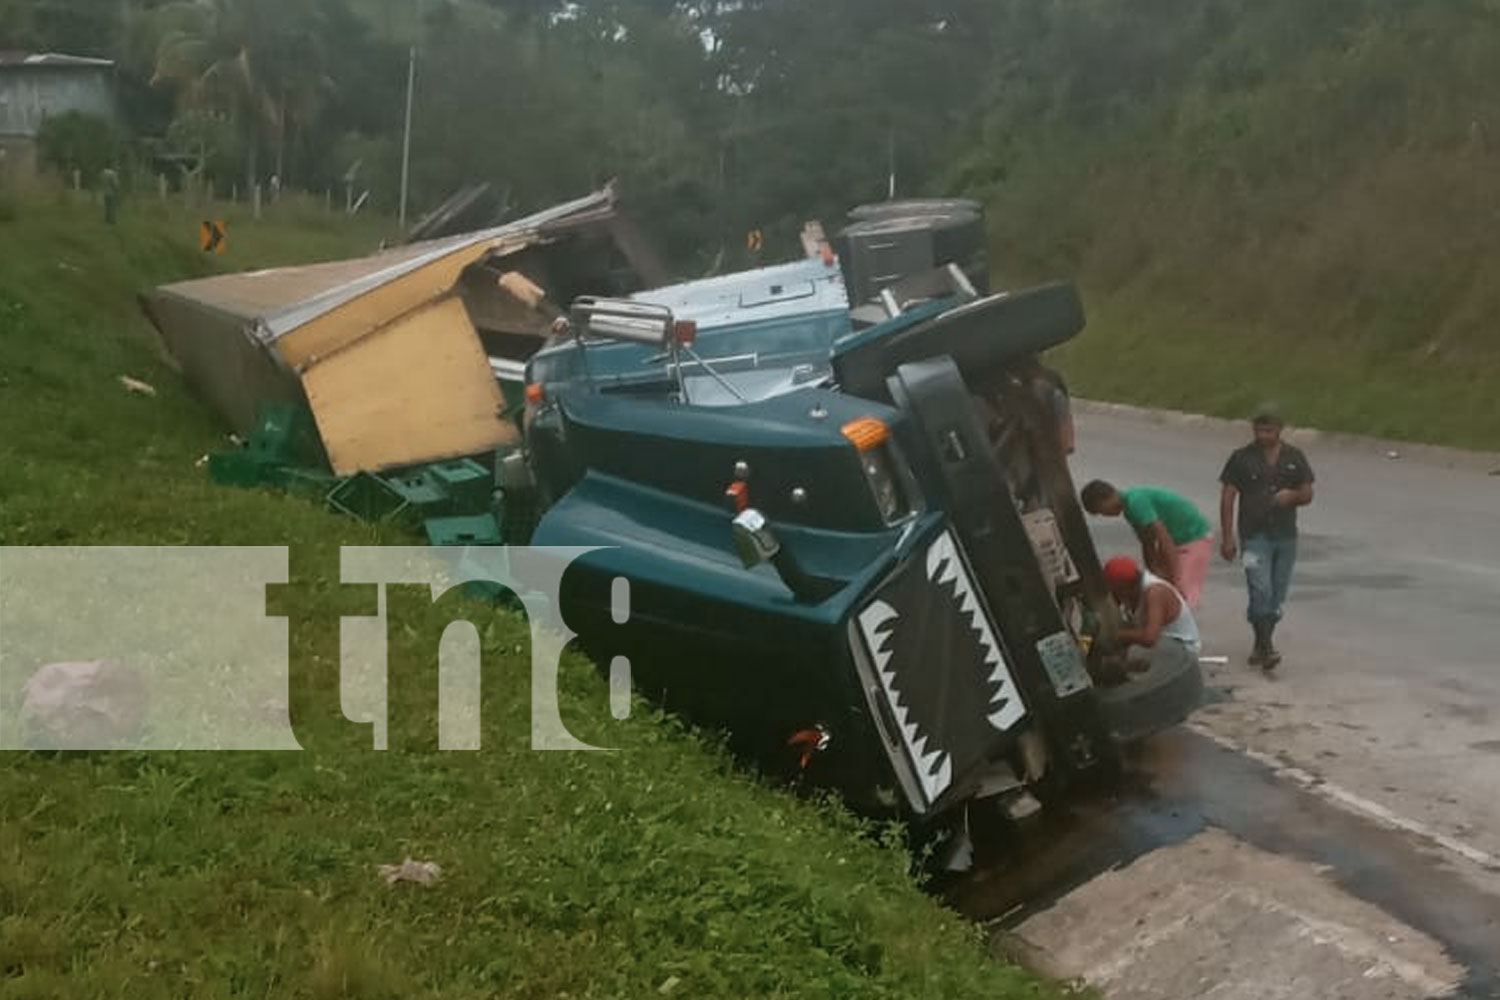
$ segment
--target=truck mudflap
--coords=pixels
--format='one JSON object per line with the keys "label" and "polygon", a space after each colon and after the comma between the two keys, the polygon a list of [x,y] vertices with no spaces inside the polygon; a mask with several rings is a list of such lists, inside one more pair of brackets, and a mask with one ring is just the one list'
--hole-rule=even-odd
{"label": "truck mudflap", "polygon": [[998,634],[953,531],[946,527],[915,552],[857,608],[848,625],[857,669],[885,748],[912,810],[923,816],[968,793],[977,777],[1010,742],[1028,710]]}
{"label": "truck mudflap", "polygon": [[1055,758],[1075,770],[1087,769],[1113,755],[1108,727],[1102,715],[1081,652],[1056,603],[1049,582],[1036,559],[1028,531],[1001,468],[987,444],[987,438],[957,364],[947,355],[900,366],[888,383],[894,400],[910,415],[919,433],[926,438],[935,467],[929,470],[938,480],[959,546],[971,565],[980,604],[988,608],[1022,693]]}

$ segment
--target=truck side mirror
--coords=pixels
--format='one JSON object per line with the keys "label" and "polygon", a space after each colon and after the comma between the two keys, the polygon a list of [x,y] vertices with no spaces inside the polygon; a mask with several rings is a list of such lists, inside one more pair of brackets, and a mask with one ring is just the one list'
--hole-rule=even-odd
{"label": "truck side mirror", "polygon": [[736,549],[743,565],[748,569],[773,560],[782,550],[779,541],[771,531],[763,515],[754,508],[747,508],[735,516],[732,523],[732,530]]}
{"label": "truck side mirror", "polygon": [[774,567],[782,581],[799,601],[818,603],[842,589],[843,583],[836,579],[820,577],[804,570],[790,549],[785,549],[770,529],[764,516],[756,509],[747,507],[735,516],[732,522],[732,532],[737,552],[744,566],[749,569],[768,562]]}

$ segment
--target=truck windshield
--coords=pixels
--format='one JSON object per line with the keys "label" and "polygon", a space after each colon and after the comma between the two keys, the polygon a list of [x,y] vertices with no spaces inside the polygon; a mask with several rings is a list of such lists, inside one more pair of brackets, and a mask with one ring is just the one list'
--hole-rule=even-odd
{"label": "truck windshield", "polygon": [[[832,343],[851,332],[849,312],[841,310],[808,315],[783,317],[701,330],[692,350],[699,360],[684,356],[678,358],[683,376],[707,375],[704,365],[723,375],[737,372],[804,369],[827,372]],[[602,386],[653,384],[675,377],[670,353],[639,344],[616,341],[586,340],[581,352],[575,340],[552,345],[535,355],[529,365],[529,381],[547,385],[586,379]]]}

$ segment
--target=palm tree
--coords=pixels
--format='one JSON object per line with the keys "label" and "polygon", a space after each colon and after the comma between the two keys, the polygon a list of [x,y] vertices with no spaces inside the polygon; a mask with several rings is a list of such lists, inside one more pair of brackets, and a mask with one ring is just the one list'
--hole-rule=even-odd
{"label": "palm tree", "polygon": [[183,110],[210,110],[226,114],[245,141],[247,160],[247,185],[257,181],[259,152],[264,144],[275,152],[277,175],[284,175],[284,154],[289,130],[310,126],[320,112],[331,83],[323,72],[323,37],[319,30],[319,5],[287,0],[177,0],[158,9],[160,30],[152,83],[174,85]]}

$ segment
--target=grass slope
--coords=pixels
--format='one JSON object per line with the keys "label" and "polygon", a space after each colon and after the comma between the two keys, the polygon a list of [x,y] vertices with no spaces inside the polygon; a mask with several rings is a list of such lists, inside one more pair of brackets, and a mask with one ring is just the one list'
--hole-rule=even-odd
{"label": "grass slope", "polygon": [[1500,449],[1500,410],[1491,402],[1500,364],[1495,318],[1500,312],[1500,195],[1494,181],[1500,146],[1493,110],[1500,95],[1500,10],[1479,0],[1157,0],[1140,6],[1022,0],[1006,7],[1005,53],[949,181],[988,200],[996,261],[1008,282],[1075,276],[1087,292],[1093,323],[1065,357],[1081,394],[1242,417],[1260,399],[1278,399],[1297,424],[1438,443]]}
{"label": "grass slope", "polygon": [[[9,997],[609,997],[1012,997],[1053,995],[1052,988],[988,959],[977,932],[937,906],[909,881],[905,853],[835,810],[756,785],[710,743],[640,705],[625,724],[608,719],[606,685],[576,658],[562,677],[565,719],[582,738],[624,746],[620,753],[541,753],[528,750],[529,714],[520,620],[497,614],[481,620],[484,650],[503,664],[498,711],[485,714],[483,752],[371,752],[350,747],[293,752],[0,754],[0,996]],[[308,212],[260,225],[231,215],[227,258],[207,262],[196,248],[196,219],[179,208],[130,207],[118,228],[105,228],[92,207],[27,204],[0,232],[0,342],[6,349],[0,384],[0,540],[5,544],[290,545],[294,563],[320,567],[301,599],[329,608],[337,545],[401,541],[289,497],[214,487],[194,460],[222,444],[222,434],[156,357],[132,296],[145,286],[221,265],[240,268],[361,251],[377,241],[378,229]],[[385,886],[375,868],[408,856],[440,862],[445,877],[436,887]],[[320,693],[336,694],[337,646],[319,636]],[[125,392],[120,373],[154,383],[155,398]],[[413,736],[397,705],[391,741]],[[8,695],[20,680],[8,665]]]}
{"label": "grass slope", "polygon": [[1225,318],[1209,308],[1184,307],[1167,297],[1093,295],[1086,291],[1089,325],[1075,341],[1052,353],[1057,366],[1067,373],[1071,390],[1083,397],[1246,420],[1264,402],[1278,406],[1296,425],[1391,439],[1484,450],[1500,450],[1500,407],[1494,404],[1495,385],[1500,384],[1500,363],[1435,364],[1327,342],[1254,322]]}

